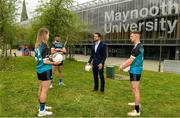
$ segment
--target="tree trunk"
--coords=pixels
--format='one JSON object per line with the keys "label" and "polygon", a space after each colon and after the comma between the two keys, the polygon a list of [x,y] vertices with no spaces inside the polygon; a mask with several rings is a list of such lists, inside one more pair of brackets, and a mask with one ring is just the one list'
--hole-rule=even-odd
{"label": "tree trunk", "polygon": [[5,57],[9,56],[6,54],[8,53],[7,50],[7,44],[5,44]]}
{"label": "tree trunk", "polygon": [[10,44],[10,56],[12,56],[12,44]]}
{"label": "tree trunk", "polygon": [[73,60],[74,58],[74,49],[75,48],[71,47],[69,49],[69,59]]}
{"label": "tree trunk", "polygon": [[5,45],[4,40],[3,38],[2,50],[2,55],[4,58],[5,49]]}

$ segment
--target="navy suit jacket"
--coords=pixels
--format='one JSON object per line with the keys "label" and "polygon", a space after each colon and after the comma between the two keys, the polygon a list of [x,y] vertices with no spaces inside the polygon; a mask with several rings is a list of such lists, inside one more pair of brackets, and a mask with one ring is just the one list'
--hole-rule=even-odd
{"label": "navy suit jacket", "polygon": [[91,63],[93,60],[93,65],[97,65],[102,64],[104,65],[107,55],[106,52],[106,45],[101,41],[99,44],[97,49],[95,53],[95,43],[91,48],[91,53],[90,58],[88,62],[89,63]]}

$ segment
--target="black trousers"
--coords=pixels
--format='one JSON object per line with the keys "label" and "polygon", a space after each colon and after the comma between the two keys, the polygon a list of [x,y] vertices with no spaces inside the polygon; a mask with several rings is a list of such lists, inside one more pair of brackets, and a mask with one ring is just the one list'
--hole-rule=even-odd
{"label": "black trousers", "polygon": [[93,65],[93,69],[94,83],[94,90],[98,90],[99,88],[99,84],[98,73],[100,77],[101,85],[100,89],[103,93],[104,91],[105,84],[104,73],[104,64],[103,67],[101,70],[99,70],[97,65]]}

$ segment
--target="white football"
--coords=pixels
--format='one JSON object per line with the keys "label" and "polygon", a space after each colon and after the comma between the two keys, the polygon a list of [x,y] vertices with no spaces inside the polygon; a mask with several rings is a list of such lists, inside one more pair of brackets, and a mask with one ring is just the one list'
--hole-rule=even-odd
{"label": "white football", "polygon": [[91,65],[86,65],[85,67],[85,71],[90,72],[91,70]]}
{"label": "white football", "polygon": [[130,70],[130,66],[126,67],[128,68],[123,69],[124,72],[128,72]]}
{"label": "white football", "polygon": [[63,60],[63,55],[59,53],[55,53],[54,55],[53,53],[52,60],[55,62],[62,62]]}

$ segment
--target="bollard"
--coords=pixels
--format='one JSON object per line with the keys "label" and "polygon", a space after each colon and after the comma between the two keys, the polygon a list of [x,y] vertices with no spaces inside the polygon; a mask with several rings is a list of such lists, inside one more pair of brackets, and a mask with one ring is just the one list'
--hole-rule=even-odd
{"label": "bollard", "polygon": [[116,78],[115,77],[115,69],[113,65],[108,65],[106,68],[106,77],[112,79]]}

